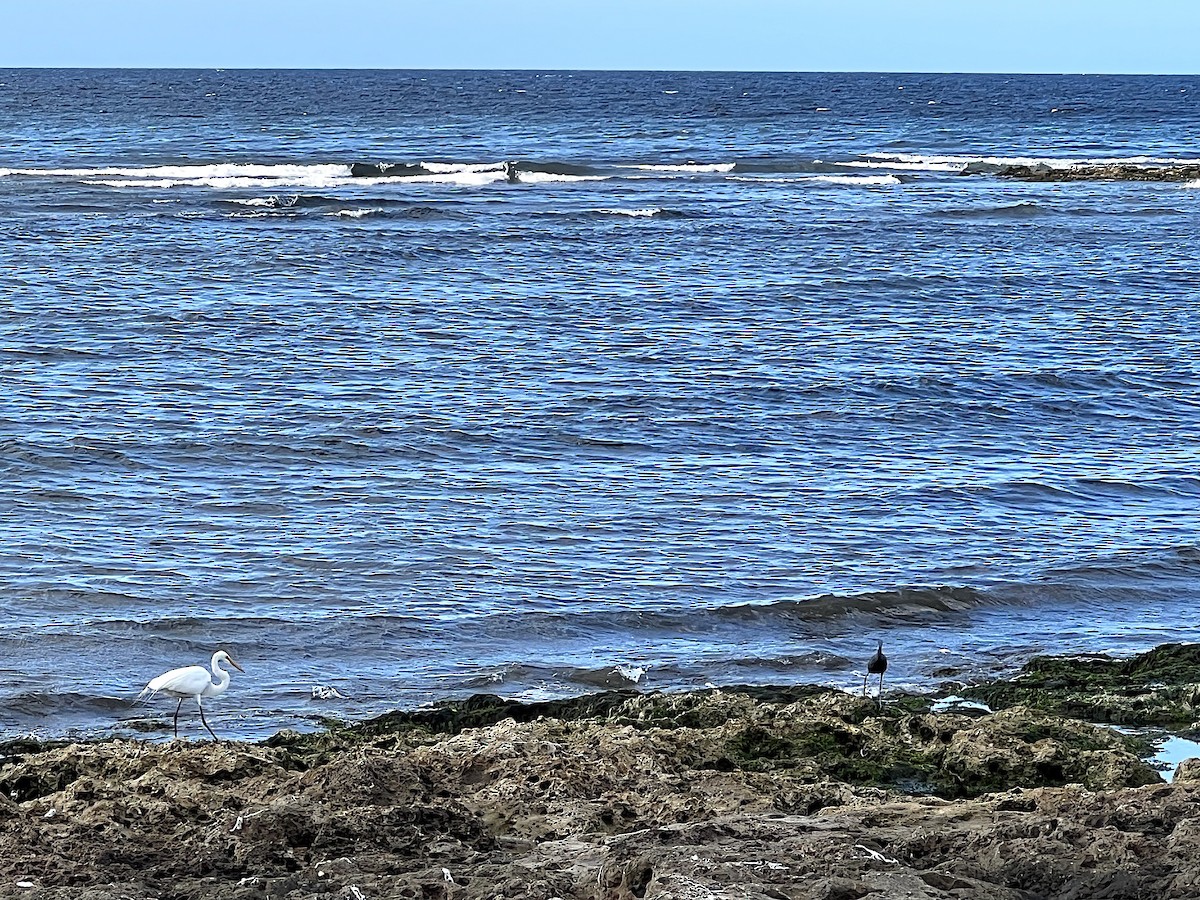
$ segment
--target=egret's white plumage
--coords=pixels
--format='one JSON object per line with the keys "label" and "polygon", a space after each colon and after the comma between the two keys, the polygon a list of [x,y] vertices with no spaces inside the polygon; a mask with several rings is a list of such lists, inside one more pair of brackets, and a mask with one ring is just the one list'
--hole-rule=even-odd
{"label": "egret's white plumage", "polygon": [[[139,699],[151,699],[160,692],[179,699],[174,716],[174,733],[178,738],[178,716],[183,700],[190,697],[196,700],[204,726],[216,741],[216,736],[205,719],[202,698],[219,696],[227,689],[230,682],[230,672],[221,667],[221,663],[226,662],[240,671],[244,671],[225,650],[220,650],[212,655],[210,670],[198,665],[173,669],[152,679],[139,695]],[[216,681],[211,680],[216,676]]]}

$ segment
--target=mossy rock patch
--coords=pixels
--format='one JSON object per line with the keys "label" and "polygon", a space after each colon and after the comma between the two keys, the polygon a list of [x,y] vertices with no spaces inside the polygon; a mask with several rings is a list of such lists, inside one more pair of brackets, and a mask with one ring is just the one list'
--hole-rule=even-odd
{"label": "mossy rock patch", "polygon": [[981,701],[996,709],[1020,705],[1088,721],[1137,726],[1171,726],[1194,722],[1200,715],[1200,644],[1166,644],[1133,658],[1116,659],[1107,656],[1035,657],[1013,679],[968,687],[961,692],[969,698]]}

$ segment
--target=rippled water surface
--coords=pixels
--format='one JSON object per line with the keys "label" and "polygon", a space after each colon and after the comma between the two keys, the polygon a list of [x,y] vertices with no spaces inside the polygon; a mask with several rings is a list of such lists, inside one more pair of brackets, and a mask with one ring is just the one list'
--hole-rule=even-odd
{"label": "rippled water surface", "polygon": [[321,715],[357,716],[481,690],[534,698],[600,687],[804,680],[854,685],[877,637],[886,641],[896,686],[1011,667],[1035,651],[1134,650],[1165,640],[1199,638],[1200,364],[1200,183],[1025,183],[997,175],[1006,163],[1122,159],[1149,166],[1198,157],[1200,78],[430,72],[0,71],[0,650],[0,729],[11,733],[163,729],[171,704],[129,705],[152,675],[227,647],[246,669],[211,717],[219,731],[253,737]]}

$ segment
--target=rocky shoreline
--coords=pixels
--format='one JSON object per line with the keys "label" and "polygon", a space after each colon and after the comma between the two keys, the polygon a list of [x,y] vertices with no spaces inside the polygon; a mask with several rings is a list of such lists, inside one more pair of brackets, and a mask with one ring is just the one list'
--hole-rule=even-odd
{"label": "rocky shoreline", "polygon": [[1068,166],[1028,165],[1010,165],[997,169],[993,166],[974,167],[967,165],[962,174],[967,175],[992,172],[1001,177],[1034,182],[1124,181],[1186,183],[1200,181],[1200,164],[1164,165],[1143,165],[1120,163],[1107,164],[1080,164]]}
{"label": "rocky shoreline", "polygon": [[12,740],[0,746],[0,896],[118,900],[122,898],[369,898],[577,898],[590,900],[750,898],[844,900],[863,898],[1179,898],[1200,896],[1200,784],[1187,764],[1170,785],[1147,761],[1149,743],[1102,723],[1193,730],[1200,715],[1200,647],[1168,645],[1132,660],[1036,658],[1014,679],[977,685],[947,684],[945,691],[986,703],[995,711],[937,703],[937,696],[890,695],[885,703],[815,686],[729,688],[677,694],[612,692],[547,703],[521,704],[486,695],[306,735],[284,732],[261,744],[105,741],[67,744]]}

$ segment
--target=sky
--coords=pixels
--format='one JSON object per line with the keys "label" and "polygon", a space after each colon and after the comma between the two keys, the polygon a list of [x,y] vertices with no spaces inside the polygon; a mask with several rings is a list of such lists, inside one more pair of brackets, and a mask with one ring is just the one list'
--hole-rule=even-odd
{"label": "sky", "polygon": [[340,2],[301,0],[1,0],[0,67],[448,68],[1117,73],[1196,74],[1200,69],[1200,0],[990,0],[984,3],[961,0],[523,0],[344,0]]}

